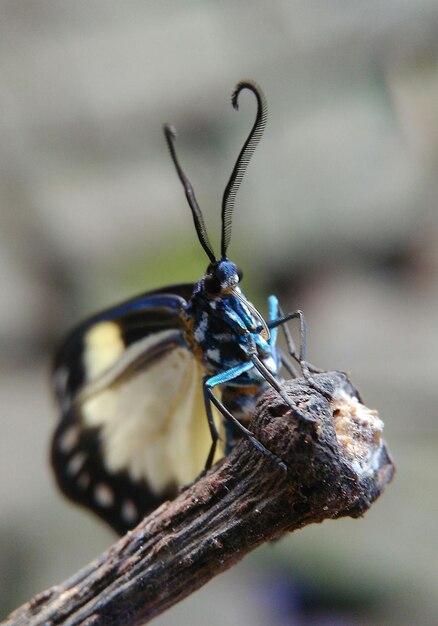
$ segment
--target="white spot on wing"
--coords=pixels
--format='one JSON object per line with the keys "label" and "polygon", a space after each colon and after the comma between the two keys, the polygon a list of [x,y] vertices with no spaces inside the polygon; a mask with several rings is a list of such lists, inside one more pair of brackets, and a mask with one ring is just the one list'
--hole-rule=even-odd
{"label": "white spot on wing", "polygon": [[68,369],[64,367],[60,367],[55,370],[53,377],[53,383],[57,391],[61,393],[65,391],[67,379],[68,379]]}
{"label": "white spot on wing", "polygon": [[66,412],[70,407],[71,403],[69,395],[67,391],[67,382],[69,374],[69,370],[65,367],[60,367],[54,372],[53,379],[53,383],[58,401],[61,407],[62,411]]}
{"label": "white spot on wing", "polygon": [[83,465],[86,459],[86,455],[82,452],[78,452],[70,459],[67,465],[66,470],[69,475],[75,475],[79,472]]}
{"label": "white spot on wing", "polygon": [[137,508],[132,500],[125,500],[122,505],[121,510],[121,515],[124,521],[128,524],[134,523],[138,518],[138,513]]}
{"label": "white spot on wing", "polygon": [[90,483],[90,476],[89,474],[84,472],[79,475],[77,482],[78,487],[82,489],[87,489]]}
{"label": "white spot on wing", "polygon": [[68,427],[60,437],[58,443],[58,448],[64,453],[68,453],[72,451],[77,445],[79,440],[80,432],[80,428],[77,424],[72,426]]}
{"label": "white spot on wing", "polygon": [[114,495],[111,489],[106,483],[100,483],[95,486],[94,492],[94,496],[97,503],[101,506],[106,508],[111,507],[114,503]]}

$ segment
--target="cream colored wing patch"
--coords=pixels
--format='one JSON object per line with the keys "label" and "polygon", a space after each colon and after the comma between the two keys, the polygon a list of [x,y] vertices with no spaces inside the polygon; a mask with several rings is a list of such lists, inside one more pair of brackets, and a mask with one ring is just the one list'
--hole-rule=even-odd
{"label": "cream colored wing patch", "polygon": [[[93,383],[83,389],[79,398],[82,418],[85,427],[98,427],[101,432],[104,462],[110,472],[127,471],[133,480],[145,479],[153,492],[158,495],[171,485],[183,485],[193,480],[204,468],[211,443],[202,390],[202,369],[190,351],[183,347],[175,347],[145,368],[130,372],[129,376],[113,377],[109,386]],[[115,351],[97,365],[90,367],[95,375],[104,374],[112,364],[113,369],[118,370]],[[222,420],[218,412],[214,410],[215,421],[223,443],[224,438]],[[223,456],[223,447],[219,444],[215,460]]]}
{"label": "cream colored wing patch", "polygon": [[121,334],[120,328],[116,323],[109,321],[104,321],[95,325],[86,333],[85,338],[84,363],[88,379],[91,380],[99,376],[117,361],[125,349],[125,346]]}

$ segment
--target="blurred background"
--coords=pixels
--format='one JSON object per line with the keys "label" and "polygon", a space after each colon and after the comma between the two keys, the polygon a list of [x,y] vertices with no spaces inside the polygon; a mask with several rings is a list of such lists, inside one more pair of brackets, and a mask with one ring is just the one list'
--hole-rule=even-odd
{"label": "blurred background", "polygon": [[269,104],[268,126],[237,197],[230,256],[245,270],[244,292],[266,314],[265,296],[276,292],[286,310],[304,309],[309,327],[309,359],[322,367],[348,370],[368,405],[379,410],[398,471],[394,482],[363,520],[338,520],[310,527],[260,550],[155,621],[157,625],[187,624],[281,626],[435,624],[438,610],[436,515],[438,508],[437,366],[438,260],[437,166],[438,162],[438,6],[434,0],[349,0],[182,2],[21,0],[0,1],[0,611],[1,617],[36,593],[74,573],[116,539],[97,519],[63,499],[56,489],[48,465],[49,440],[57,418],[48,383],[51,355],[60,336],[74,323],[93,312],[146,289],[200,278],[207,264],[162,136],[162,122],[173,122],[179,130],[178,152],[203,208],[213,245],[218,249],[220,200],[234,161],[254,119],[255,107],[251,94],[242,94],[238,114],[229,105],[229,96],[237,80],[251,77],[263,87]]}

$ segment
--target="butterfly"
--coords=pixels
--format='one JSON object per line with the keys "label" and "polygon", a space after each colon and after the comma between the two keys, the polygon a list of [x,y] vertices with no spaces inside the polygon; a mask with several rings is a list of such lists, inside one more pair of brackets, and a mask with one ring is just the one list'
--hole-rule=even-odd
{"label": "butterfly", "polygon": [[[240,92],[247,90],[255,96],[257,104],[256,118],[238,157],[223,195],[221,216],[222,224],[220,258],[214,254],[193,188],[181,167],[175,151],[176,130],[170,125],[164,125],[165,139],[188,202],[199,241],[209,260],[205,275],[196,283],[171,286],[142,294],[91,317],[70,332],[56,354],[53,372],[54,391],[62,414],[52,440],[51,459],[58,485],[67,497],[93,511],[118,532],[123,533],[136,525],[150,511],[165,500],[175,496],[179,487],[192,481],[229,451],[242,436],[282,470],[288,471],[283,461],[260,443],[247,427],[258,398],[266,387],[273,387],[296,414],[300,410],[283,390],[280,369],[283,365],[294,378],[297,370],[276,344],[278,327],[283,328],[289,353],[305,375],[310,377],[311,367],[306,360],[306,324],[301,310],[284,315],[275,296],[269,296],[269,319],[265,320],[240,290],[241,270],[227,257],[235,197],[248,164],[264,130],[267,114],[265,97],[257,83],[246,80],[238,83],[232,95],[232,105],[237,111]],[[300,348],[296,348],[285,322],[295,318],[300,322]]]}

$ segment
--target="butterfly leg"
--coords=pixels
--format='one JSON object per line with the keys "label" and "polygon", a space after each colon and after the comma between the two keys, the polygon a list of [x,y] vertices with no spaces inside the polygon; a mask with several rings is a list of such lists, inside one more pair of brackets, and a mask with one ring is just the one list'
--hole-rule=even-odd
{"label": "butterfly leg", "polygon": [[329,400],[332,400],[332,396],[316,382],[312,374],[324,372],[306,360],[307,352],[307,325],[302,311],[298,310],[286,316],[279,305],[279,311],[281,316],[292,319],[295,318],[299,318],[300,324],[300,349],[297,354],[296,348],[289,329],[286,323],[281,326],[288,348],[290,355],[298,361],[304,377],[312,387],[314,389]]}
{"label": "butterfly leg", "polygon": [[[332,399],[330,395],[316,382],[312,376],[315,373],[320,373],[323,371],[310,363],[306,360],[307,352],[307,325],[302,310],[297,310],[289,314],[285,315],[275,296],[269,296],[277,302],[277,308],[280,318],[268,321],[268,327],[272,324],[276,327],[281,326],[283,332],[290,356],[299,363],[302,373],[304,377],[314,389],[330,400]],[[300,330],[300,347],[298,351],[289,329],[287,325],[287,321],[299,318]]]}
{"label": "butterfly leg", "polygon": [[[290,356],[299,363],[304,375],[307,379],[310,373],[321,373],[323,370],[313,365],[306,360],[307,350],[307,325],[302,310],[297,310],[285,315],[278,302],[276,296],[270,296],[269,300],[273,300],[277,305],[277,311],[279,316],[275,319],[270,318],[267,326],[271,329],[281,326],[286,342]],[[287,321],[299,318],[300,334],[300,347],[298,351],[289,329],[287,325]]]}
{"label": "butterfly leg", "polygon": [[290,398],[283,388],[281,384],[264,364],[259,358],[255,352],[250,354],[251,361],[256,369],[258,370],[263,377],[277,392],[291,409],[294,414],[304,421],[315,421],[314,419],[309,417],[302,412],[298,407]]}
{"label": "butterfly leg", "polygon": [[[271,322],[274,322],[280,318],[279,302],[276,296],[272,295],[268,297],[268,311],[269,309],[268,328],[269,328]],[[297,378],[299,375],[298,371],[286,356],[284,354],[281,350],[279,357],[282,365],[288,372],[291,378]],[[278,326],[273,326],[270,331],[269,345],[273,347],[276,345],[278,332]],[[289,332],[290,339],[294,350],[296,352],[293,340]]]}
{"label": "butterfly leg", "polygon": [[211,436],[212,441],[208,456],[205,465],[204,472],[209,470],[211,468],[216,451],[219,435],[213,416],[210,399],[208,388],[209,377],[208,376],[203,379],[203,386],[204,402],[207,416],[208,424]]}
{"label": "butterfly leg", "polygon": [[212,403],[222,415],[233,424],[236,429],[240,432],[241,436],[245,438],[259,451],[274,462],[286,473],[287,468],[284,462],[277,456],[271,452],[257,440],[253,433],[240,423],[213,393],[213,388],[219,384],[223,384],[236,378],[253,367],[252,361],[247,362],[204,380],[204,394],[207,416],[209,423],[213,442],[206,462],[205,471],[210,468],[213,460],[218,438],[217,431],[213,419],[211,408]]}

